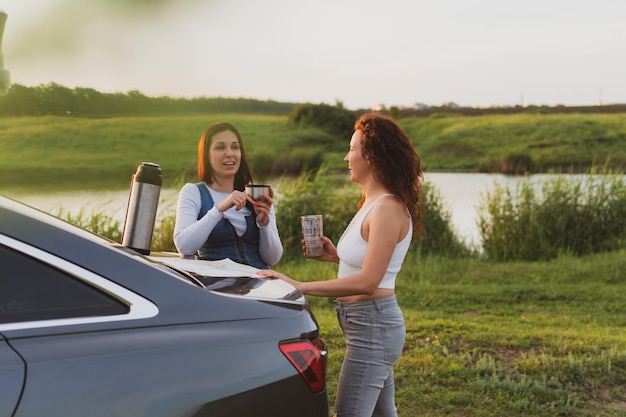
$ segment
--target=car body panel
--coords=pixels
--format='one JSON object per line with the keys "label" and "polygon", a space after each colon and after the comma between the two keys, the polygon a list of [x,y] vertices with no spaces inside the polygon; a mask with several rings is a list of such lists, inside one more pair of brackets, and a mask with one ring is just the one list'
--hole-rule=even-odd
{"label": "car body panel", "polygon": [[[135,329],[129,336],[127,331],[112,331],[18,339],[11,342],[28,363],[28,381],[16,416],[49,416],[52,408],[56,414],[67,417],[123,415],[165,417],[203,407],[222,398],[229,397],[284,379],[300,379],[295,369],[287,374],[286,359],[276,347],[273,340],[263,336],[268,333],[261,322],[255,324],[258,333],[252,333],[247,323],[231,322],[207,325],[176,326],[175,330],[164,328]],[[104,385],[110,388],[105,392],[100,388]],[[208,369],[212,375],[205,375]]]}

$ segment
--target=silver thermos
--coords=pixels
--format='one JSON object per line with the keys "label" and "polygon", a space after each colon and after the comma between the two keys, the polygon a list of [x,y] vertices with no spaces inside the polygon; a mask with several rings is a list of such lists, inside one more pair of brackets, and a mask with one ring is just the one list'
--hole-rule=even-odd
{"label": "silver thermos", "polygon": [[150,253],[151,243],[162,182],[161,170],[159,165],[151,162],[143,162],[138,168],[132,179],[123,232],[122,241],[123,246],[131,248],[143,254],[147,255]]}

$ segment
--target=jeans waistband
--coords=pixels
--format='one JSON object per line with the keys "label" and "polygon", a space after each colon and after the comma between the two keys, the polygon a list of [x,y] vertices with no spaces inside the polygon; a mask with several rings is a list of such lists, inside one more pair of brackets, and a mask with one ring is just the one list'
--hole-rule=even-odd
{"label": "jeans waistband", "polygon": [[339,309],[348,311],[361,310],[365,310],[373,308],[380,310],[386,306],[391,305],[397,305],[397,298],[396,294],[387,296],[371,300],[344,302],[336,300],[335,301],[336,308]]}

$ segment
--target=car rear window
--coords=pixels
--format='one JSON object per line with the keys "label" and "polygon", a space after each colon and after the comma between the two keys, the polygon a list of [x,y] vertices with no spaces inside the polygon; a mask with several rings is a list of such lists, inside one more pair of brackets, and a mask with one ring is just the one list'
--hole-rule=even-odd
{"label": "car rear window", "polygon": [[26,321],[124,314],[128,313],[130,307],[106,293],[83,282],[79,279],[63,271],[53,267],[25,254],[0,245],[0,313],[0,323],[12,323]]}

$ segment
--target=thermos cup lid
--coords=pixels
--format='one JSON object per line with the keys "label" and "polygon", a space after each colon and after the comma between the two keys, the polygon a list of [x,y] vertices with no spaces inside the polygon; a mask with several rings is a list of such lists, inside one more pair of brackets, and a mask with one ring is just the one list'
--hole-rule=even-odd
{"label": "thermos cup lid", "polygon": [[138,182],[146,183],[161,186],[162,184],[162,178],[160,166],[158,164],[150,162],[144,162],[138,167],[133,179]]}

